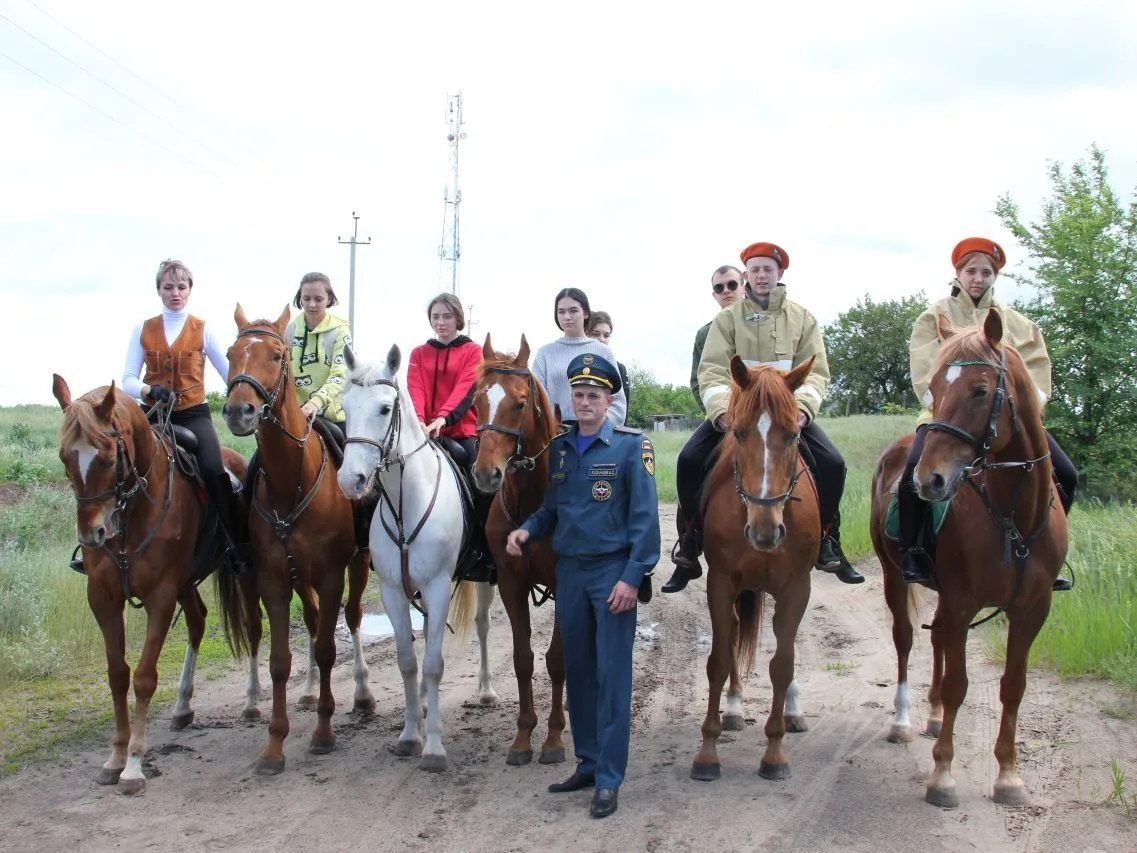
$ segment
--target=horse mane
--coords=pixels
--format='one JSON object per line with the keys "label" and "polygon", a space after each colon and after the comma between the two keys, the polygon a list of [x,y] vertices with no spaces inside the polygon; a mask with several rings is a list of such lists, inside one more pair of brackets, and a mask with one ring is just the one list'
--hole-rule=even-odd
{"label": "horse mane", "polygon": [[477,367],[476,382],[480,384],[494,369],[517,369],[516,363],[517,353],[504,353],[495,351],[493,358],[483,360]]}
{"label": "horse mane", "polygon": [[[86,441],[99,450],[107,451],[114,447],[114,441],[97,415],[95,409],[105,398],[109,386],[101,386],[86,393],[73,401],[64,412],[64,420],[59,432],[59,439],[61,446],[69,446],[79,441]],[[120,392],[116,391],[116,404],[112,418],[120,413],[122,403]]]}
{"label": "horse mane", "polygon": [[[755,424],[761,412],[768,412],[775,418],[787,412],[790,418],[796,417],[796,405],[793,394],[784,380],[784,373],[768,365],[750,369],[751,384],[749,388],[744,390],[733,384],[727,415],[727,424]],[[718,457],[705,483],[701,502],[704,507],[709,496],[733,477],[732,463],[738,451],[738,441],[729,429],[718,451]]]}

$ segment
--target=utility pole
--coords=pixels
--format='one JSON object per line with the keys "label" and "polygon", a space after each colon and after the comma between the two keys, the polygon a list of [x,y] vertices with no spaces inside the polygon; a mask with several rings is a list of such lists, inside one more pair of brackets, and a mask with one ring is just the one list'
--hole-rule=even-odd
{"label": "utility pole", "polygon": [[439,282],[439,291],[443,291],[443,266],[449,261],[450,271],[449,292],[458,295],[458,262],[460,258],[459,223],[459,208],[461,200],[461,192],[459,180],[459,143],[466,135],[462,129],[464,122],[462,110],[462,93],[459,93],[448,98],[448,132],[447,139],[450,149],[450,184],[444,191],[444,214],[442,234],[442,241],[439,248],[439,256],[441,260]]}
{"label": "utility pole", "polygon": [[358,240],[358,227],[359,215],[353,210],[354,230],[350,240],[343,240],[337,236],[338,243],[350,246],[349,298],[349,330],[354,340],[355,281],[356,251],[356,245],[371,245],[371,237],[362,242]]}

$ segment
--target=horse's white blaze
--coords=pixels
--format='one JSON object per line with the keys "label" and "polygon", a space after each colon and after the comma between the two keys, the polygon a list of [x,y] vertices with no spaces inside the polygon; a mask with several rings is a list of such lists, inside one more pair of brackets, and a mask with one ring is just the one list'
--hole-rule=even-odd
{"label": "horse's white blaze", "polygon": [[81,485],[84,485],[91,466],[98,455],[98,451],[91,445],[84,443],[76,443],[75,448],[78,456],[77,461],[77,470]]}
{"label": "horse's white blaze", "polygon": [[764,459],[764,465],[761,498],[767,497],[768,490],[770,459],[770,453],[768,443],[768,433],[772,423],[772,419],[769,413],[763,412],[757,423],[757,429],[763,443]]}
{"label": "horse's white blaze", "polygon": [[190,700],[193,694],[193,682],[196,663],[197,651],[191,646],[187,646],[184,662],[178,689],[178,696],[174,711],[175,716],[182,716],[190,711]]}
{"label": "horse's white blaze", "polygon": [[799,689],[795,679],[790,684],[787,690],[784,708],[784,714],[787,716],[802,716],[802,711],[799,702]]}
{"label": "horse's white blaze", "polygon": [[910,722],[909,716],[910,706],[909,688],[907,682],[898,684],[895,696],[894,703],[895,713],[893,725],[899,727],[910,727]]}
{"label": "horse's white blaze", "polygon": [[505,396],[505,390],[501,385],[495,384],[490,386],[485,391],[489,408],[488,417],[488,423],[493,423],[496,417],[496,412],[501,401]]}
{"label": "horse's white blaze", "polygon": [[962,368],[957,365],[951,365],[944,376],[949,385],[954,382],[962,373]]}

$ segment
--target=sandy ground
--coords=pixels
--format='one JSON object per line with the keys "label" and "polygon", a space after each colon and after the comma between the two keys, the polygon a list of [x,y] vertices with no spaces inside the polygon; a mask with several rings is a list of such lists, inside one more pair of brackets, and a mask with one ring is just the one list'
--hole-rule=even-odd
{"label": "sandy ground", "polygon": [[[905,746],[886,743],[894,686],[894,658],[876,561],[861,566],[869,581],[854,589],[815,572],[812,601],[798,640],[797,674],[810,731],[788,737],[792,780],[770,783],[757,775],[770,692],[766,667],[773,642],[767,626],[757,671],[746,682],[746,729],[721,738],[722,780],[705,784],[688,779],[707,699],[705,665],[710,630],[703,581],[640,608],[631,759],[617,814],[601,822],[588,817],[589,792],[550,796],[544,786],[567,775],[573,765],[509,767],[504,764],[517,709],[507,620],[498,602],[491,634],[493,672],[502,705],[489,709],[466,706],[476,687],[477,639],[449,653],[443,690],[445,741],[452,766],[442,775],[421,772],[416,759],[395,758],[389,750],[402,726],[402,689],[390,638],[370,646],[368,656],[379,711],[374,717],[351,717],[350,657],[342,654],[335,676],[337,750],[323,757],[305,752],[315,714],[292,710],[285,772],[265,780],[250,772],[268,724],[239,722],[244,679],[240,672],[198,686],[195,724],[181,733],[168,732],[169,708],[161,710],[151,729],[147,792],[126,798],[92,781],[107,751],[102,744],[52,764],[37,766],[0,783],[0,850],[397,850],[420,851],[590,850],[945,851],[1109,851],[1137,849],[1137,823],[1103,801],[1110,790],[1109,760],[1137,768],[1137,724],[1105,713],[1122,702],[1097,682],[1059,682],[1048,674],[1032,673],[1019,721],[1021,771],[1034,799],[1027,809],[1006,809],[991,802],[999,671],[983,661],[980,643],[972,641],[969,691],[957,734],[955,772],[962,806],[945,812],[922,801],[932,742],[922,737]],[[543,737],[550,690],[541,655],[551,630],[552,606],[536,611],[538,737]],[[929,667],[927,637],[917,641],[912,672],[914,725],[922,727]],[[297,655],[289,698],[298,696],[305,656]],[[664,508],[665,552],[670,549],[671,509]],[[261,664],[267,713],[267,665]]]}

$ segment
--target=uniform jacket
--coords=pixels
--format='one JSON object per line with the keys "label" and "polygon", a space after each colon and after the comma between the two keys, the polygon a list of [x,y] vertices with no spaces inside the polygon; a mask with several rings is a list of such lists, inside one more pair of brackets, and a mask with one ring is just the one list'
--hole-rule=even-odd
{"label": "uniform jacket", "polygon": [[[323,416],[332,422],[343,423],[346,418],[340,402],[348,373],[343,354],[345,345],[352,344],[347,320],[327,312],[324,318],[314,330],[309,330],[302,315],[289,324],[292,331],[292,367],[293,379],[300,405],[310,401],[318,405]],[[334,335],[327,334],[334,330]]]}
{"label": "uniform jacket", "polygon": [[728,363],[733,355],[738,354],[748,366],[771,365],[787,371],[816,355],[809,374],[795,393],[796,404],[811,420],[816,417],[825,395],[830,376],[821,328],[811,313],[801,306],[787,299],[785,285],[780,284],[771,292],[769,306],[764,311],[747,296],[720,312],[713,322],[704,347],[699,372],[700,391],[707,417],[712,423],[727,412],[732,384]]}
{"label": "uniform jacket", "polygon": [[705,413],[706,409],[700,393],[699,378],[699,370],[702,354],[712,323],[708,323],[696,332],[692,356],[692,363],[690,379],[690,387],[700,409]]}
{"label": "uniform jacket", "polygon": [[427,425],[440,416],[446,422],[441,434],[456,439],[476,437],[477,411],[471,406],[476,377],[476,369],[483,357],[482,348],[465,335],[459,335],[447,344],[432,339],[412,351],[408,365],[407,384],[418,418]]}
{"label": "uniform jacket", "polygon": [[650,440],[635,429],[613,426],[607,421],[581,458],[577,453],[578,426],[557,437],[549,448],[550,482],[543,504],[522,526],[534,541],[553,535],[552,548],[559,558],[593,561],[616,558],[626,563],[619,579],[637,589],[645,575],[653,570],[660,557],[660,534],[656,483],[654,477],[654,452]]}
{"label": "uniform jacket", "polygon": [[976,303],[955,279],[951,296],[936,301],[917,318],[910,338],[910,372],[915,392],[925,407],[917,423],[931,421],[929,389],[933,365],[941,344],[937,322],[938,315],[945,315],[957,328],[980,325],[991,307],[1002,316],[1004,327],[1004,340],[1019,352],[1044,405],[1052,394],[1051,362],[1041,331],[1035,323],[1013,309],[1001,305],[994,299],[994,286],[989,288]]}
{"label": "uniform jacket", "polygon": [[145,371],[142,382],[147,385],[159,385],[172,389],[176,395],[174,408],[179,411],[205,402],[205,358],[204,321],[191,315],[186,317],[184,327],[172,345],[167,342],[163,315],[146,320],[141,329],[141,345],[144,357]]}

